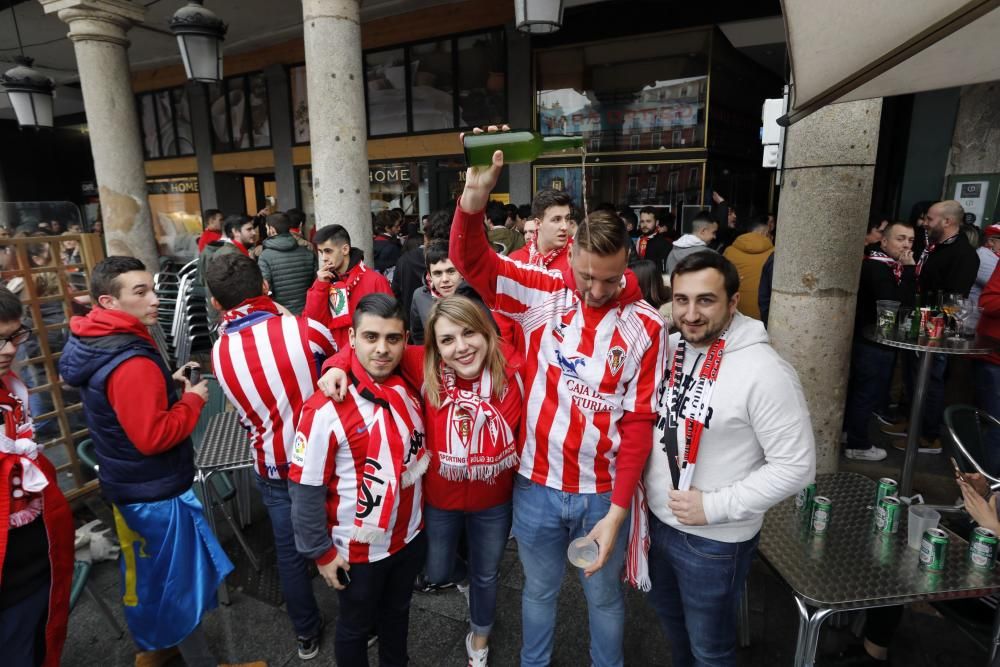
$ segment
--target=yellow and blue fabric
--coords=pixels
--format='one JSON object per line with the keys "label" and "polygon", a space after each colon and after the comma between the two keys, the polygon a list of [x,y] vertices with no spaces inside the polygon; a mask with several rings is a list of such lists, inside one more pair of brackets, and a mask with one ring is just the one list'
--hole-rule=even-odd
{"label": "yellow and blue fabric", "polygon": [[133,639],[140,650],[154,650],[176,646],[198,626],[204,613],[217,606],[217,588],[234,567],[206,522],[202,506],[192,490],[188,490],[179,496],[166,500],[113,506],[117,533],[121,544],[121,566],[124,613]]}

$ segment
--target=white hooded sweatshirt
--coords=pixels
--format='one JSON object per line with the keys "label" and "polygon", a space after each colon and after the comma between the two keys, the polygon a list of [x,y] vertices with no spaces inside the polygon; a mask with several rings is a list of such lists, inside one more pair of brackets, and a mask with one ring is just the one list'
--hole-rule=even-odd
{"label": "white hooded sweatshirt", "polygon": [[[815,444],[808,408],[795,370],[774,351],[762,323],[737,312],[728,330],[720,368],[710,401],[710,417],[702,435],[691,487],[701,490],[707,526],[681,525],[668,507],[672,481],[664,442],[668,392],[662,391],[652,450],[644,474],[648,506],[659,520],[683,532],[723,542],[733,543],[749,540],[760,531],[766,509],[806,487],[815,478]],[[685,357],[684,376],[697,376],[708,348],[689,345]],[[670,336],[668,365],[680,340],[680,333]]]}

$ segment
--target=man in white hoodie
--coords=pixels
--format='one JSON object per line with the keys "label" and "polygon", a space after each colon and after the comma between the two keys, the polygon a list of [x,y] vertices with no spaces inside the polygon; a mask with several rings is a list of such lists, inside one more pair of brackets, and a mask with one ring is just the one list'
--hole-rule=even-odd
{"label": "man in white hoodie", "polygon": [[682,236],[675,242],[666,262],[666,272],[672,275],[674,269],[681,260],[692,254],[703,251],[716,252],[708,247],[715,239],[718,228],[718,224],[708,212],[702,212],[695,217],[692,223],[692,232]]}
{"label": "man in white hoodie", "polygon": [[700,252],[681,259],[672,272],[674,318],[680,332],[670,337],[670,365],[664,375],[653,447],[644,474],[650,525],[649,573],[652,584],[649,600],[660,618],[672,649],[674,665],[736,665],[735,604],[743,589],[766,510],[806,486],[815,475],[815,444],[807,406],[795,370],[774,351],[762,323],[738,313],[739,275],[733,264],[716,252]]}

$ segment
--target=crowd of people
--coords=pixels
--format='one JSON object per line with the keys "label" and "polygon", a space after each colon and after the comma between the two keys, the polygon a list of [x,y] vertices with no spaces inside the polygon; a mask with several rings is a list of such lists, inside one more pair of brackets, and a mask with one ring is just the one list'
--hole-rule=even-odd
{"label": "crowd of people", "polygon": [[[465,642],[469,666],[486,666],[496,614],[500,560],[512,536],[523,571],[521,665],[548,665],[552,656],[557,609],[570,544],[590,543],[595,556],[576,563],[587,603],[591,662],[598,667],[624,664],[625,582],[645,592],[670,643],[674,664],[736,664],[735,604],[748,574],[766,510],[814,480],[815,447],[808,409],[795,371],[771,348],[765,326],[775,224],[765,217],[740,228],[734,210],[719,194],[680,236],[668,211],[597,205],[585,218],[565,192],[542,189],[527,207],[489,201],[504,164],[499,150],[490,167],[470,168],[454,210],[434,212],[401,240],[402,217],[389,210],[374,217],[372,264],[368,264],[346,228],[332,223],[305,235],[301,210],[269,214],[262,220],[208,211],[197,273],[207,289],[218,334],[208,366],[249,434],[258,491],[271,521],[281,587],[300,660],[318,656],[327,620],[312,591],[312,566],[339,597],[332,651],[340,665],[365,665],[373,640],[382,665],[406,665],[409,610],[413,592],[455,585],[468,595],[470,625]],[[150,270],[134,258],[111,256],[92,269],[90,314],[75,318],[58,366],[64,382],[79,389],[96,454],[102,493],[112,505],[122,552],[122,602],[140,666],[162,665],[179,652],[188,666],[218,665],[200,624],[233,566],[205,521],[204,508],[195,495],[192,432],[208,397],[208,382],[167,366],[149,335],[160,307]],[[25,388],[10,367],[28,336],[17,295],[0,288],[0,486],[0,645],[15,665],[56,665],[65,635],[72,525],[49,464],[37,453]],[[962,211],[954,201],[926,208],[917,251],[911,224],[885,224],[865,253],[857,326],[872,320],[875,299],[906,300],[941,290],[969,292],[980,277],[980,255],[961,231]],[[876,459],[866,435],[868,418],[882,408],[893,359],[858,337],[846,423],[849,458]],[[980,280],[980,329],[1000,330],[1000,272]],[[989,360],[980,376],[997,394],[999,360]],[[937,444],[933,415],[923,424],[926,450]],[[989,228],[985,248],[1000,246],[1000,229]]]}

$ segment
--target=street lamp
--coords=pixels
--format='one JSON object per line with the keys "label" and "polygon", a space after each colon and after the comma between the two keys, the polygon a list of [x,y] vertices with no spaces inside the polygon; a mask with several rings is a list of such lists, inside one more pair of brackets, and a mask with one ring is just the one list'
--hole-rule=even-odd
{"label": "street lamp", "polygon": [[15,59],[17,65],[0,76],[0,84],[7,93],[20,127],[53,127],[53,93],[54,85],[52,80],[31,67],[34,59],[18,55]]}
{"label": "street lamp", "polygon": [[536,34],[546,34],[556,32],[561,28],[563,15],[563,0],[515,0],[515,20],[517,29],[526,32]]}
{"label": "street lamp", "polygon": [[178,10],[172,17],[169,24],[172,32],[176,35],[188,79],[208,83],[221,81],[223,76],[223,64],[222,45],[227,29],[227,25],[210,10],[202,6],[204,0],[189,0],[188,4]]}

